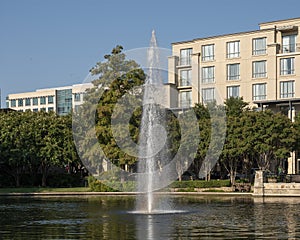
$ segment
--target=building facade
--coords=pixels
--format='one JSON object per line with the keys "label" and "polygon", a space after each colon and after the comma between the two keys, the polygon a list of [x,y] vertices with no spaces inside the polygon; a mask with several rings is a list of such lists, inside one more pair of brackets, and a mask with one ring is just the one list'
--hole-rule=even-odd
{"label": "building facade", "polygon": [[[169,57],[168,64],[169,71],[168,80],[169,89],[173,90],[169,92],[170,104],[171,108],[184,108],[193,106],[196,103],[205,103],[216,100],[220,105],[226,99],[230,97],[241,97],[252,106],[264,109],[271,109],[274,111],[280,111],[286,114],[293,120],[295,115],[300,109],[300,38],[299,34],[300,18],[261,23],[258,30],[196,39],[187,41],[172,43],[172,56]],[[288,173],[295,173],[300,171],[300,156],[293,155],[289,162]]]}
{"label": "building facade", "polygon": [[66,115],[83,103],[83,97],[86,89],[90,88],[94,85],[88,83],[86,84],[78,84],[70,86],[60,87],[57,88],[39,89],[33,92],[28,92],[12,94],[9,94],[6,99],[6,104],[8,108],[18,111],[24,112],[29,110],[35,112],[40,111],[44,111],[48,112],[52,111],[56,112],[60,115]]}

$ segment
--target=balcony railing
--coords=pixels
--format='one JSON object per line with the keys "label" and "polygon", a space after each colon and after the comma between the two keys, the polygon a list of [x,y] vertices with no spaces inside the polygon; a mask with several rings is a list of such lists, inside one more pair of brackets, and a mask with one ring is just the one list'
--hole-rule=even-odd
{"label": "balcony railing", "polygon": [[190,66],[191,64],[191,57],[181,57],[179,62],[180,64],[180,66]]}
{"label": "balcony railing", "polygon": [[296,44],[285,44],[287,45],[282,45],[282,53],[289,53],[296,52]]}

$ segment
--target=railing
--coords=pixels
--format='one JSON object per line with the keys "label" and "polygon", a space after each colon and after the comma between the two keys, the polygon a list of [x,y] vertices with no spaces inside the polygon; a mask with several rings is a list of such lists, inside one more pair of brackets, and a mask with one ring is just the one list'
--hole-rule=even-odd
{"label": "railing", "polygon": [[289,53],[297,51],[296,50],[296,44],[284,44],[286,45],[282,45],[282,53]]}
{"label": "railing", "polygon": [[180,57],[180,62],[179,60],[180,66],[190,66],[191,64],[191,57]]}
{"label": "railing", "polygon": [[300,183],[300,175],[296,174],[276,174],[268,173],[264,175],[266,184],[267,183],[292,183],[290,182]]}

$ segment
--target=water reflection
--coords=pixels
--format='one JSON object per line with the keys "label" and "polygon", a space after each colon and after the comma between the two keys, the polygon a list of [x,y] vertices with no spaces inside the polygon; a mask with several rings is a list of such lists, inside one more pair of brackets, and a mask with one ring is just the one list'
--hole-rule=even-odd
{"label": "water reflection", "polygon": [[197,196],[193,197],[173,197],[176,208],[188,211],[182,214],[161,214],[153,215],[129,214],[134,208],[135,201],[134,197],[111,197],[107,197],[47,198],[0,198],[0,239],[300,239],[300,219],[299,198],[262,198],[208,197]]}

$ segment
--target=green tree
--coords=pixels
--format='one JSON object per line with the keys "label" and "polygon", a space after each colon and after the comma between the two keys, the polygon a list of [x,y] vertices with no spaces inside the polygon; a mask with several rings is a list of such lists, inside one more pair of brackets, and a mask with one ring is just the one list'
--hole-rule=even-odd
{"label": "green tree", "polygon": [[[0,126],[1,126],[0,146],[1,168],[15,179],[15,185],[20,187],[20,181],[21,177],[24,172],[24,167],[28,162],[27,156],[28,156],[26,149],[28,147],[25,145],[28,131],[24,132],[22,122],[22,115],[17,112],[10,112],[8,113],[1,113],[1,122]],[[24,120],[27,121],[26,117]]]}
{"label": "green tree", "polygon": [[253,148],[256,159],[258,165],[262,170],[266,170],[272,168],[271,170],[275,171],[281,161],[289,157],[291,152],[294,148],[295,140],[294,132],[292,128],[292,123],[287,117],[280,113],[274,113],[269,110],[265,111],[256,113],[256,123],[253,129]]}
{"label": "green tree", "polygon": [[[82,117],[79,119],[85,119],[85,116],[93,115],[93,112],[97,113],[94,120],[87,116],[87,121],[75,125],[79,126],[81,124],[85,125],[85,129],[87,137],[82,137],[79,141],[81,147],[80,151],[82,156],[89,161],[90,167],[96,173],[99,167],[106,158],[112,160],[114,164],[123,168],[126,166],[135,166],[136,158],[128,154],[118,147],[118,145],[114,138],[111,125],[113,119],[126,118],[130,119],[129,126],[130,137],[136,144],[138,140],[138,132],[141,113],[141,106],[131,112],[128,108],[134,100],[130,98],[125,98],[123,104],[117,104],[120,99],[124,96],[132,95],[134,99],[136,95],[141,95],[142,88],[141,87],[146,77],[142,69],[140,69],[137,63],[132,60],[127,60],[125,55],[122,51],[122,46],[116,46],[109,55],[104,56],[106,61],[97,63],[91,70],[91,74],[98,78],[93,81],[94,87],[87,92],[86,102],[82,108]],[[128,126],[117,125],[113,126],[118,129],[118,134],[125,134],[125,130],[128,131]],[[97,142],[93,141],[94,128],[88,126],[95,126]],[[134,88],[140,85],[140,88]],[[77,129],[80,134],[80,129]],[[99,147],[100,143],[101,151]]]}
{"label": "green tree", "polygon": [[229,174],[231,183],[234,184],[238,167],[243,165],[247,154],[249,150],[247,143],[247,133],[244,128],[247,120],[246,114],[249,110],[248,103],[244,102],[242,98],[235,98],[231,97],[225,101],[225,106],[227,117],[227,123],[226,140],[224,145],[222,154],[221,158],[221,162]]}

